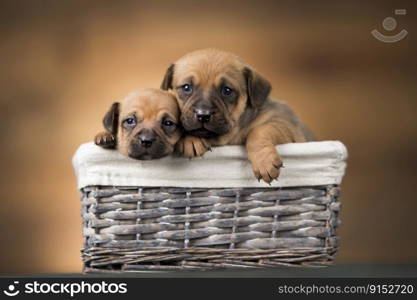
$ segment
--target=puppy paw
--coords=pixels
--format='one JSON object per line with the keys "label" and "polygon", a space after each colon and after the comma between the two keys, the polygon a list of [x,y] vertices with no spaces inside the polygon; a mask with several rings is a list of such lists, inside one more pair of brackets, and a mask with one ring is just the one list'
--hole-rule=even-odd
{"label": "puppy paw", "polygon": [[192,136],[186,136],[182,138],[181,138],[176,145],[176,152],[182,156],[189,158],[193,158],[202,156],[209,150],[211,150],[209,143],[204,139]]}
{"label": "puppy paw", "polygon": [[282,161],[278,153],[274,147],[266,147],[257,152],[252,154],[250,159],[252,167],[253,172],[258,181],[262,180],[269,184],[274,180],[277,179],[280,173],[280,168],[283,166]]}
{"label": "puppy paw", "polygon": [[95,144],[106,149],[115,149],[116,147],[116,140],[113,134],[112,134],[108,132],[101,132],[97,134],[94,139]]}

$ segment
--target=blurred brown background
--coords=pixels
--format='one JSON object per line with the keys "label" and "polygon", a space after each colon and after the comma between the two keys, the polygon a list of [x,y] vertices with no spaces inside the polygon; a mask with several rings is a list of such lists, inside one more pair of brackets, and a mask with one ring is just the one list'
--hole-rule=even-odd
{"label": "blurred brown background", "polygon": [[[0,1],[1,112],[0,183],[0,274],[53,272],[78,272],[82,269],[79,252],[82,245],[78,195],[70,159],[79,144],[89,141],[101,127],[101,119],[110,104],[137,88],[159,86],[166,68],[170,63],[185,53],[198,48],[217,47],[236,53],[271,80],[275,97],[286,100],[322,139],[339,139],[347,145],[350,155],[347,173],[343,185],[343,223],[340,231],[342,246],[337,259],[339,263],[417,263],[416,188],[417,113],[416,54],[417,14],[415,1],[261,1],[148,1]],[[407,28],[409,34],[404,40],[393,44],[382,43],[371,36],[370,31],[375,28],[386,34],[381,23],[388,15],[396,18],[398,25],[393,34]],[[393,11],[398,8],[407,8],[407,16],[395,16]]]}

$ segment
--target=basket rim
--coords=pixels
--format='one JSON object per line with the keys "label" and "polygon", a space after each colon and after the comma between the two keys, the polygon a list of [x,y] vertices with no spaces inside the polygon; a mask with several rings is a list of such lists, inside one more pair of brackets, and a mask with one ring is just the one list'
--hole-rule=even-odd
{"label": "basket rim", "polygon": [[87,143],[80,146],[73,157],[73,164],[77,178],[77,185],[78,189],[88,186],[142,186],[165,187],[214,188],[241,188],[250,187],[265,188],[332,185],[341,183],[346,167],[347,151],[345,146],[340,141],[323,141],[319,142],[297,143],[284,144],[276,146],[286,167],[281,170],[280,178],[269,185],[263,182],[258,182],[254,177],[243,146],[225,146],[213,148],[213,152],[206,153],[202,158],[190,159],[171,156],[156,160],[148,161],[140,161],[125,157],[115,150],[105,150],[91,143]]}

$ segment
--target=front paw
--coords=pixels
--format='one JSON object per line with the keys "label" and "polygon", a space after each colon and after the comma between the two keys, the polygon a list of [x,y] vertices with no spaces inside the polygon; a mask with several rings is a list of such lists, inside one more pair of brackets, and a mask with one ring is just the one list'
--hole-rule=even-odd
{"label": "front paw", "polygon": [[274,147],[266,147],[252,154],[250,159],[252,167],[253,172],[256,178],[260,181],[261,179],[267,183],[271,183],[273,180],[277,179],[280,173],[280,168],[283,166],[282,161],[277,151]]}
{"label": "front paw", "polygon": [[115,149],[116,147],[116,140],[113,134],[112,134],[108,132],[101,132],[97,134],[94,139],[95,144],[106,149]]}
{"label": "front paw", "polygon": [[182,138],[181,138],[176,145],[176,152],[182,156],[189,158],[193,158],[202,156],[203,155],[209,150],[211,150],[209,143],[204,139],[192,136],[186,136]]}

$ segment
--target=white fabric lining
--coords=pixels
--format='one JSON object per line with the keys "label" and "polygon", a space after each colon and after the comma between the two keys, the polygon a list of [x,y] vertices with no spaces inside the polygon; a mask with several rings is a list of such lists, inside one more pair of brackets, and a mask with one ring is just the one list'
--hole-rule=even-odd
{"label": "white fabric lining", "polygon": [[277,187],[311,186],[340,184],[346,167],[347,151],[345,146],[339,141],[323,141],[321,142],[294,143],[277,146],[285,167],[281,169],[280,177],[270,185],[263,182],[258,182],[254,177],[243,146],[225,146],[213,148],[213,152],[208,152],[201,158],[189,159],[171,156],[156,160],[140,161],[128,158],[113,150],[105,150],[91,143],[87,143],[80,146],[73,157],[73,164],[77,178],[77,185],[79,189],[88,186],[100,185],[105,186],[138,186],[208,188]]}

